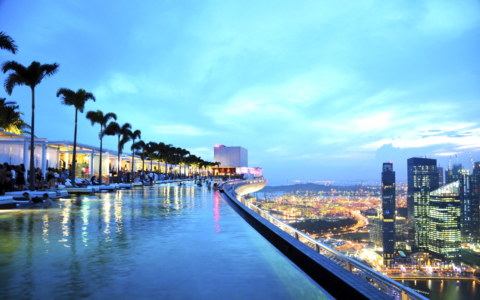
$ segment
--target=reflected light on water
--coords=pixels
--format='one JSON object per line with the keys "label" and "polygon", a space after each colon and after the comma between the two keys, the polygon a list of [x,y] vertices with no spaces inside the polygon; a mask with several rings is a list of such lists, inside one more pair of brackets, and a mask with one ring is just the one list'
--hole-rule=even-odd
{"label": "reflected light on water", "polygon": [[179,188],[178,186],[174,186],[174,204],[173,209],[175,209],[175,210],[179,209],[180,200],[179,195]]}
{"label": "reflected light on water", "polygon": [[219,223],[219,219],[221,218],[220,211],[220,194],[217,192],[215,192],[214,199],[214,205],[213,209],[214,215],[214,223],[215,233],[217,234],[221,232],[220,224]]}
{"label": "reflected light on water", "polygon": [[82,239],[82,243],[85,245],[83,246],[88,246],[88,227],[89,223],[90,207],[90,203],[91,202],[87,201],[82,205],[81,209],[82,229],[82,235],[81,233]]}
{"label": "reflected light on water", "polygon": [[108,239],[108,235],[111,233],[110,230],[110,221],[111,215],[110,210],[111,208],[110,197],[105,197],[107,198],[103,199],[102,205],[103,213],[103,223],[104,221],[105,228],[103,232],[104,233],[107,235],[107,238],[105,239]]}
{"label": "reflected light on water", "polygon": [[48,235],[49,225],[49,219],[48,214],[44,214],[42,218],[42,238],[45,243],[49,243]]}
{"label": "reflected light on water", "polygon": [[[62,236],[63,238],[58,242],[62,242],[65,243],[69,241],[68,236],[69,238],[70,232],[70,223],[69,225],[71,206],[71,202],[66,202],[66,204],[63,209],[61,214],[62,218],[61,224]],[[70,246],[68,244],[64,244],[65,248]]]}
{"label": "reflected light on water", "polygon": [[121,233],[123,228],[122,217],[122,211],[123,201],[121,195],[120,197],[120,193],[117,193],[117,196],[114,203],[114,211],[116,226],[116,231],[117,233]]}

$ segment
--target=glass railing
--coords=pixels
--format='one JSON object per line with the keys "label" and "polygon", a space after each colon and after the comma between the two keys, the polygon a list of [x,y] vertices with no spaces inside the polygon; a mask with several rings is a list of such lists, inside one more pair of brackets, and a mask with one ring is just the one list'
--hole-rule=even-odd
{"label": "glass railing", "polygon": [[428,300],[429,299],[411,289],[399,283],[376,271],[356,260],[343,254],[336,250],[324,244],[319,242],[308,235],[294,228],[268,213],[250,202],[243,196],[237,195],[234,190],[241,186],[261,183],[265,180],[245,180],[243,181],[235,181],[224,183],[222,187],[225,193],[240,202],[251,210],[259,215],[269,222],[308,246],[312,248],[317,252],[330,259],[349,271],[355,274],[377,288],[396,299]]}

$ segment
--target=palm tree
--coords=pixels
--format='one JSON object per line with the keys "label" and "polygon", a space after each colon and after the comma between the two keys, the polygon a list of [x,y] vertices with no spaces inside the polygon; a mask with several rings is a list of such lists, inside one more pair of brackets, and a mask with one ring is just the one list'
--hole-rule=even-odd
{"label": "palm tree", "polygon": [[57,92],[57,97],[61,97],[63,104],[69,106],[74,106],[75,110],[74,133],[74,138],[73,153],[71,175],[72,184],[75,185],[76,163],[76,154],[77,134],[77,130],[78,112],[83,113],[85,104],[89,100],[95,101],[95,98],[93,94],[85,91],[84,89],[80,89],[75,92],[69,89],[64,88],[60,88]]}
{"label": "palm tree", "polygon": [[5,131],[17,134],[21,134],[27,132],[24,130],[30,126],[24,122],[21,118],[22,113],[18,111],[19,106],[8,102],[7,103],[5,98],[0,98],[0,127],[4,129]]}
{"label": "palm tree", "polygon": [[[187,150],[182,148],[177,148],[177,154],[179,163],[180,165],[180,163],[184,165],[184,176],[186,172],[186,157],[191,153]],[[179,165],[180,170],[180,174],[182,173],[181,170],[181,166]]]}
{"label": "palm tree", "polygon": [[158,147],[156,151],[158,152],[157,157],[165,162],[165,174],[169,175],[168,174],[168,163],[170,162],[171,156],[171,149],[174,147],[170,144],[166,144],[162,142],[160,142],[159,144],[158,142]]}
{"label": "palm tree", "polygon": [[156,151],[158,150],[159,146],[159,144],[155,142],[150,142],[146,144],[144,148],[146,155],[149,157],[150,161],[150,171],[153,172],[153,160],[157,158]]}
{"label": "palm tree", "polygon": [[141,132],[140,130],[136,130],[132,132],[131,130],[129,133],[131,141],[132,139],[132,144],[131,148],[132,152],[132,170],[131,172],[132,180],[133,182],[134,174],[134,161],[135,149],[133,146],[135,143],[135,139],[139,138],[140,140],[141,136]]}
{"label": "palm tree", "polygon": [[139,141],[133,144],[132,144],[131,148],[133,151],[136,150],[141,150],[141,152],[139,152],[140,156],[142,160],[142,171],[144,171],[144,162],[146,155],[145,149],[146,145],[144,141],[143,140],[139,140]]}
{"label": "palm tree", "polygon": [[114,122],[110,122],[106,128],[105,130],[105,134],[108,135],[117,135],[118,154],[117,165],[117,176],[121,175],[120,174],[120,157],[122,153],[124,145],[128,142],[129,138],[128,131],[131,131],[131,125],[128,123],[126,123],[121,126],[118,123]]}
{"label": "palm tree", "polygon": [[91,121],[92,126],[95,124],[100,124],[101,128],[99,133],[100,145],[99,169],[99,184],[102,184],[102,164],[103,142],[103,138],[105,134],[105,129],[109,120],[112,119],[116,120],[117,118],[116,114],[115,113],[111,113],[103,114],[103,112],[99,110],[95,111],[91,111],[87,112],[86,117],[87,118]]}
{"label": "palm tree", "polygon": [[31,121],[30,158],[30,189],[34,191],[34,179],[35,175],[34,160],[34,135],[35,126],[34,121],[35,113],[35,87],[45,78],[57,73],[59,65],[55,63],[53,64],[41,64],[35,61],[30,64],[30,66],[26,67],[14,61],[9,61],[3,64],[2,69],[3,73],[11,71],[4,83],[6,91],[10,96],[13,91],[13,88],[18,85],[25,85],[30,87],[32,96],[32,110]]}
{"label": "palm tree", "polygon": [[14,40],[9,36],[3,32],[0,32],[0,49],[4,49],[9,51],[15,54],[17,50],[17,46],[15,44]]}

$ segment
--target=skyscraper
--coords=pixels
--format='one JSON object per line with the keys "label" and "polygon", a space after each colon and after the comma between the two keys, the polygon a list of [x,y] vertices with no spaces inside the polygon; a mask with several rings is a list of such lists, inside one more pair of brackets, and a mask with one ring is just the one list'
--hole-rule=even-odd
{"label": "skyscraper", "polygon": [[462,204],[462,233],[465,241],[480,241],[480,162],[475,162],[472,174],[469,177],[469,192],[468,196]]}
{"label": "skyscraper", "polygon": [[451,170],[447,170],[448,182],[459,181],[460,212],[460,222],[462,241],[469,242],[476,241],[479,237],[479,215],[480,193],[480,163],[478,162],[474,164],[473,173],[470,175],[468,171],[463,169],[461,164],[455,164]]}
{"label": "skyscraper", "polygon": [[460,256],[461,230],[460,229],[460,181],[457,180],[442,187],[430,193],[430,208],[428,214],[428,249],[434,258],[438,258],[445,262],[454,261],[458,260]]}
{"label": "skyscraper", "polygon": [[443,186],[445,184],[444,181],[444,175],[443,171],[444,173],[443,167],[437,167],[439,183],[439,187]]}
{"label": "skyscraper", "polygon": [[414,240],[413,251],[428,251],[428,216],[430,192],[437,189],[439,184],[437,168],[435,159],[419,158],[411,158],[407,160],[408,172],[408,188],[407,197],[408,217],[411,223],[413,221]]}
{"label": "skyscraper", "polygon": [[462,179],[463,169],[462,164],[455,164],[454,163],[453,168],[450,169],[450,168],[445,171],[445,183],[448,184],[455,181],[460,180]]}
{"label": "skyscraper", "polygon": [[395,173],[393,170],[393,163],[389,162],[387,163],[383,163],[382,178],[382,202],[383,224],[382,232],[383,254],[383,259],[385,267],[390,267],[394,264],[395,230]]}

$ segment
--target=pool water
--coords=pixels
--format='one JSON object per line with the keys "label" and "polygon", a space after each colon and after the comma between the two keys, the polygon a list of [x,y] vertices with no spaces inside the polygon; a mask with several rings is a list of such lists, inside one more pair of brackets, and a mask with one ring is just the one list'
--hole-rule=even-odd
{"label": "pool water", "polygon": [[272,246],[243,220],[222,198],[219,193],[189,184],[182,186],[167,184],[156,186],[59,200],[56,208],[28,210],[0,210],[0,299],[104,299],[109,298],[130,299],[327,299],[326,293],[314,282]]}

